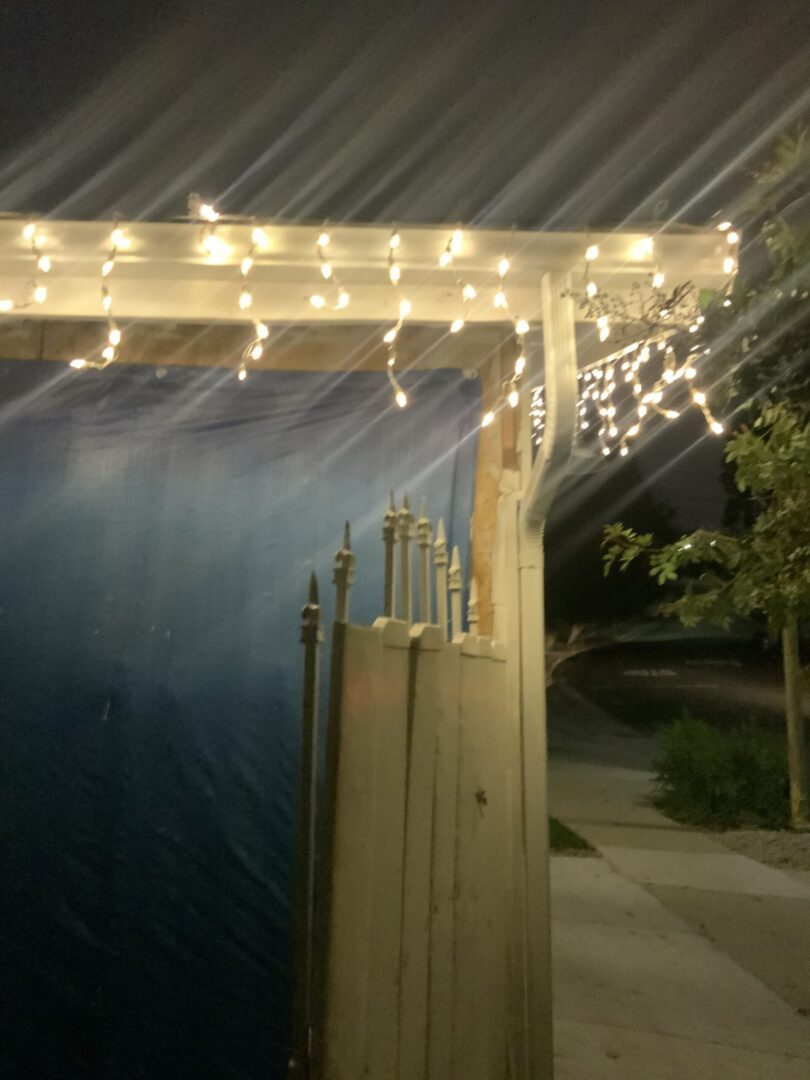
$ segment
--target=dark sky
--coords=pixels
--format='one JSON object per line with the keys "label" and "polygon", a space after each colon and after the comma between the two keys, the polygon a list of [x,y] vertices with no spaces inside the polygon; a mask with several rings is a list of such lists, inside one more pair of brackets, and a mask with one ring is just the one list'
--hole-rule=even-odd
{"label": "dark sky", "polygon": [[183,212],[188,191],[198,189],[230,210],[296,218],[438,220],[549,227],[596,226],[666,216],[699,223],[725,205],[744,177],[742,167],[775,130],[806,109],[810,95],[810,3],[806,0],[705,0],[699,3],[617,0],[526,3],[348,3],[151,0],[5,0],[0,9],[0,209],[90,218],[116,211],[127,217],[161,218]]}

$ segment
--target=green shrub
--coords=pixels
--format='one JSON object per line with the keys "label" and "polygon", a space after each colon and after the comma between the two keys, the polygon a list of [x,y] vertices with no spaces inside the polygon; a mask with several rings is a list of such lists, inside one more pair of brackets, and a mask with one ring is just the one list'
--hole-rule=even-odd
{"label": "green shrub", "polygon": [[695,825],[725,828],[740,827],[785,828],[789,826],[790,812],[785,740],[781,733],[750,721],[729,729],[721,730],[685,714],[665,730],[662,754],[655,764],[658,790],[656,805],[675,820]]}

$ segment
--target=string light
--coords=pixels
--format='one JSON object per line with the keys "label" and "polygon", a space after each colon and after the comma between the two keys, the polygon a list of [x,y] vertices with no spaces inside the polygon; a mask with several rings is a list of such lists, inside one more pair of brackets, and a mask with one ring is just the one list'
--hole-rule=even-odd
{"label": "string light", "polygon": [[[315,244],[321,276],[331,287],[336,297],[331,307],[333,311],[342,310],[348,307],[350,300],[349,293],[341,286],[335,273],[333,265],[327,254],[331,241],[329,232],[324,228],[318,234]],[[310,296],[310,304],[317,309],[324,309],[327,305],[327,299],[323,294],[315,293]]]}
{"label": "string light", "polygon": [[409,317],[412,311],[412,304],[408,299],[401,296],[399,289],[401,273],[395,256],[401,245],[401,238],[395,227],[389,239],[388,252],[388,260],[389,280],[398,297],[398,320],[382,337],[387,350],[387,363],[386,368],[388,379],[392,389],[395,404],[401,409],[407,408],[409,402],[408,396],[399,382],[395,371],[397,360],[397,340],[405,320]]}
{"label": "string light", "polygon": [[[253,294],[250,286],[249,277],[255,265],[255,258],[259,247],[266,248],[268,239],[260,226],[254,225],[251,230],[250,245],[240,264],[241,282],[239,297],[239,309],[248,313],[253,306]],[[264,353],[264,344],[269,336],[269,329],[263,321],[252,318],[253,335],[245,347],[242,356],[242,363],[238,371],[238,377],[242,382],[247,376],[245,361],[259,362]]]}

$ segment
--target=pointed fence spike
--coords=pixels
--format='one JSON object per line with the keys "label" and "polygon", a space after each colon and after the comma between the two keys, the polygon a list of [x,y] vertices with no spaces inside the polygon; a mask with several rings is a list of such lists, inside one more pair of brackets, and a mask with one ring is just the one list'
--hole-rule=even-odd
{"label": "pointed fence spike", "polygon": [[432,528],[431,523],[425,515],[425,504],[423,499],[421,514],[416,526],[418,554],[419,620],[425,624],[430,624],[432,620],[430,553],[432,541]]}
{"label": "pointed fence spike", "polygon": [[350,546],[350,529],[348,521],[344,531],[343,545],[335,555],[333,581],[336,587],[335,616],[335,621],[339,623],[348,623],[349,599],[349,591],[354,579],[355,558]]}
{"label": "pointed fence spike", "polygon": [[448,640],[449,633],[448,620],[448,598],[447,545],[443,519],[439,518],[436,539],[433,546],[434,550],[434,559],[436,606],[436,613],[437,623],[440,628],[445,640]]}
{"label": "pointed fence spike", "polygon": [[395,495],[393,489],[390,492],[390,498],[389,508],[392,512],[396,509],[395,502]]}
{"label": "pointed fence spike", "polygon": [[318,594],[317,574],[313,569],[310,576],[309,589],[309,595],[308,599],[310,604],[317,605],[319,601]]}
{"label": "pointed fence spike", "polygon": [[400,604],[401,618],[409,624],[413,621],[412,612],[411,563],[411,543],[414,533],[413,529],[414,517],[410,510],[407,494],[403,498],[403,505],[397,516],[398,528],[398,536],[400,544]]}
{"label": "pointed fence spike", "polygon": [[461,592],[462,587],[460,554],[458,547],[454,545],[448,577],[448,587],[450,592],[451,610],[451,640],[457,635],[462,633],[462,615]]}
{"label": "pointed fence spike", "polygon": [[351,550],[351,545],[350,522],[346,521],[344,530],[344,534],[343,545],[346,550]]}

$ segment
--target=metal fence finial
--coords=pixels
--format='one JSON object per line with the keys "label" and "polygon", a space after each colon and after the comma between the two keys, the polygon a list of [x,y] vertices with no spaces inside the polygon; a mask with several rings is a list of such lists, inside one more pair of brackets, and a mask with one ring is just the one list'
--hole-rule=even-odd
{"label": "metal fence finial", "polygon": [[355,556],[351,549],[350,525],[347,520],[344,531],[343,545],[335,555],[333,582],[336,587],[335,621],[341,623],[348,623],[349,603],[349,591],[354,579],[355,561]]}
{"label": "metal fence finial", "polygon": [[407,493],[403,497],[403,504],[398,514],[398,533],[400,544],[400,606],[402,619],[409,624],[413,622],[412,613],[412,600],[410,554],[410,547],[413,536],[414,517],[410,509]]}
{"label": "metal fence finial", "polygon": [[460,556],[458,547],[454,545],[449,570],[449,578],[448,587],[450,592],[451,608],[451,637],[454,638],[458,634],[462,633],[462,605],[461,601],[462,575]]}
{"label": "metal fence finial", "polygon": [[436,539],[433,546],[434,550],[434,562],[436,582],[436,596],[437,622],[445,639],[448,640],[448,603],[447,599],[448,579],[447,570],[448,562],[446,537],[443,519],[440,518],[437,527]]}
{"label": "metal fence finial", "polygon": [[419,560],[419,621],[429,625],[432,621],[430,551],[432,540],[432,525],[426,515],[426,504],[423,498],[419,516],[416,526],[417,541]]}
{"label": "metal fence finial", "polygon": [[395,571],[394,550],[396,538],[397,514],[394,499],[394,492],[391,490],[389,506],[383,516],[384,570],[384,583],[383,616],[393,618],[395,614]]}

